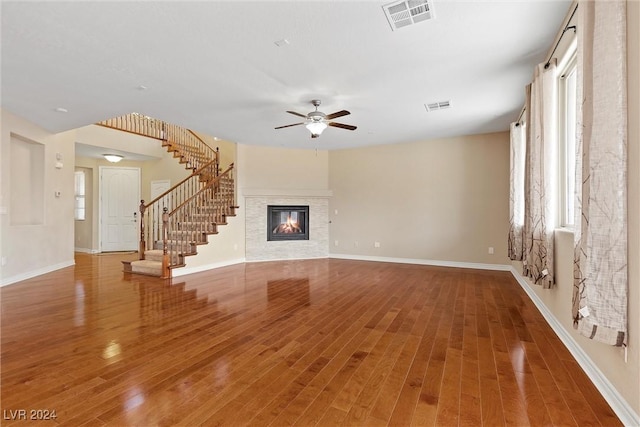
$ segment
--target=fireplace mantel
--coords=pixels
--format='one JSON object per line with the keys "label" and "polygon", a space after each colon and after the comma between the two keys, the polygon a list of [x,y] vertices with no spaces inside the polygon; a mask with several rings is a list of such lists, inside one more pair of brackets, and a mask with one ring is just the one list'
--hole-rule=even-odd
{"label": "fireplace mantel", "polygon": [[333,196],[332,190],[320,189],[242,189],[242,195],[247,198],[258,197],[290,197],[313,198],[329,198]]}

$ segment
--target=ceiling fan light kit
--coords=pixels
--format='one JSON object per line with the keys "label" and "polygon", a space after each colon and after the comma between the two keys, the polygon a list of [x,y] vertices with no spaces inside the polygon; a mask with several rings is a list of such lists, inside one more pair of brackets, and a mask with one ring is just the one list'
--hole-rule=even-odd
{"label": "ceiling fan light kit", "polygon": [[307,123],[306,123],[305,127],[309,130],[312,135],[312,137],[317,137],[321,135],[323,131],[327,128],[327,126],[324,122],[318,121],[311,121]]}
{"label": "ceiling fan light kit", "polygon": [[350,130],[354,130],[358,127],[330,121],[335,118],[351,114],[348,110],[343,110],[327,115],[324,113],[317,110],[321,103],[321,100],[312,100],[311,102],[315,107],[315,111],[311,112],[306,115],[292,111],[286,111],[289,113],[307,119],[305,122],[298,123],[276,127],[275,129],[280,129],[304,124],[306,128],[310,131],[312,139],[320,136],[325,129],[329,126]]}

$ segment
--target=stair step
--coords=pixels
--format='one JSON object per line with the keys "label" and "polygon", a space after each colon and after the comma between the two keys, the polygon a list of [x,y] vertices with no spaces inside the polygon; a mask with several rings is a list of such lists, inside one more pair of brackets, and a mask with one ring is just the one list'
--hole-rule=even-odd
{"label": "stair step", "polygon": [[191,236],[199,234],[203,234],[198,230],[171,230],[173,231],[169,231],[170,236]]}
{"label": "stair step", "polygon": [[[177,253],[186,256],[195,254],[197,252],[195,248],[196,246],[196,242],[187,242],[171,240],[167,240],[167,245],[169,253]],[[162,241],[156,241],[154,245],[154,250],[158,250],[162,251],[163,243]]]}
{"label": "stair step", "polygon": [[161,277],[162,273],[162,262],[147,260],[139,260],[135,261],[131,261],[131,272],[150,276]]}
{"label": "stair step", "polygon": [[213,234],[217,233],[215,224],[210,222],[198,221],[187,221],[179,223],[179,229],[183,231],[197,231],[202,233]]}
{"label": "stair step", "polygon": [[157,249],[152,249],[154,250],[149,250],[145,251],[145,259],[151,261],[163,262],[162,261],[163,255],[163,250]]}

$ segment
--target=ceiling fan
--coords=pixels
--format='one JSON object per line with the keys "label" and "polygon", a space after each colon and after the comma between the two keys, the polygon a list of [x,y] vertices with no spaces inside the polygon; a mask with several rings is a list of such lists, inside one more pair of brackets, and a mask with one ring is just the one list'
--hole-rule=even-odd
{"label": "ceiling fan", "polygon": [[306,115],[291,111],[286,111],[289,113],[306,119],[307,121],[288,125],[276,127],[275,129],[280,129],[304,124],[307,129],[311,132],[311,138],[318,138],[324,130],[329,126],[350,130],[354,130],[358,128],[355,126],[334,122],[330,120],[351,114],[348,110],[343,110],[327,115],[317,110],[321,103],[321,100],[312,100],[311,102],[315,107],[315,111],[311,112]]}

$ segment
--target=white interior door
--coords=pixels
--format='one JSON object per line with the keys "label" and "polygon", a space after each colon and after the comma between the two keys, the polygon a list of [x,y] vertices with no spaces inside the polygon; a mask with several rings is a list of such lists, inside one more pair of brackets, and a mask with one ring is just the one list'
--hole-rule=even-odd
{"label": "white interior door", "polygon": [[124,167],[100,167],[100,193],[101,251],[125,251],[138,249],[139,234],[139,225],[138,221],[140,197],[140,169]]}

